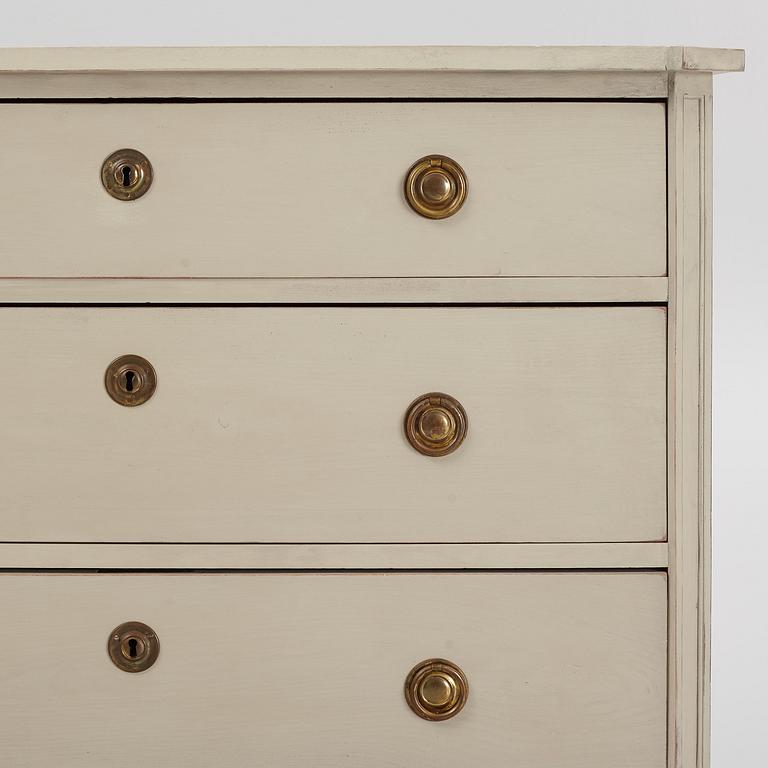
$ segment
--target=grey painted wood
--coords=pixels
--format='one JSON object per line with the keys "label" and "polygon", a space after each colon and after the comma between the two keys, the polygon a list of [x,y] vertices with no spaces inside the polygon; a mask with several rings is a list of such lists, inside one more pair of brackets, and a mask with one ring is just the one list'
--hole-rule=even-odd
{"label": "grey painted wood", "polygon": [[[7,541],[142,542],[521,542],[660,541],[666,537],[666,315],[663,307],[431,308],[93,308],[0,308],[0,343],[15,363],[4,371],[4,397],[0,403],[5,438],[0,449],[5,478],[0,487],[0,539]],[[439,459],[419,455],[406,441],[401,422],[412,400],[430,391],[445,391],[461,400],[469,417],[469,436],[457,452]],[[159,380],[156,395],[144,405],[125,409],[108,398],[102,377],[110,361],[123,354],[141,354],[154,365]]]}
{"label": "grey painted wood", "polygon": [[[4,224],[0,231],[0,275],[6,277],[260,277],[657,276],[666,275],[665,118],[661,103],[552,102],[452,103],[13,104],[0,104],[0,174],[6,181],[0,188]],[[433,153],[451,156],[466,170],[469,190],[465,206],[449,220],[430,221],[409,210],[402,191],[404,177],[414,161]],[[134,202],[117,201],[104,192],[99,175],[103,159],[122,146],[138,149],[150,157],[155,179],[148,193]],[[51,168],[66,184],[66,194],[50,194]]]}
{"label": "grey painted wood", "polygon": [[[331,768],[344,764],[377,768],[418,765],[427,768],[517,765],[569,768],[664,768],[666,746],[666,577],[663,573],[324,574],[0,574],[0,647],[13,664],[0,668],[0,762],[30,768],[133,768],[137,765],[236,768],[246,765]],[[402,693],[405,676],[414,664],[437,655],[458,663],[468,676],[471,694],[464,710],[452,720],[434,724],[418,718],[407,707]],[[160,638],[160,656],[154,667],[137,675],[118,671],[106,654],[109,631],[126,619],[148,622]]]}

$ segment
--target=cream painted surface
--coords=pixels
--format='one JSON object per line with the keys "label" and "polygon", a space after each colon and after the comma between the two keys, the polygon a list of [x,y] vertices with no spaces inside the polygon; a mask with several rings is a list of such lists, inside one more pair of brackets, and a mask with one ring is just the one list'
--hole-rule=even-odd
{"label": "cream painted surface", "polygon": [[[330,574],[5,574],[0,576],[0,646],[13,664],[0,667],[0,763],[31,768],[132,768],[136,765],[235,768],[247,765],[330,768],[337,766],[455,768],[478,765],[553,766],[560,768],[664,768],[666,744],[666,575],[662,573]],[[457,718],[439,724],[421,720],[408,709],[402,693],[404,677],[415,663],[438,655],[461,665],[471,685],[469,701]],[[111,628],[126,620],[144,620],[158,633],[161,647],[158,663],[146,672],[131,675],[114,668],[105,650]]]}
{"label": "cream painted surface", "polygon": [[[14,766],[246,765],[523,766],[556,768],[707,768],[709,760],[711,177],[711,71],[743,69],[743,52],[713,48],[544,48],[12,50],[0,52],[0,97],[8,99],[219,98],[528,99],[529,103],[307,104],[5,104],[0,109],[3,228],[0,234],[0,302],[417,303],[669,302],[668,344],[661,308],[75,309],[0,309],[0,348],[4,353],[0,501],[0,567],[29,570],[1,575],[0,764]],[[470,412],[470,437],[459,453],[443,461],[420,458],[403,441],[399,418],[412,397],[434,387],[459,395]],[[454,154],[470,174],[470,200],[460,215],[444,223],[418,220],[401,201],[401,178],[413,158],[436,151]],[[471,702],[459,719],[436,726],[414,718],[401,700],[402,677],[413,663],[434,653],[454,658],[471,676]],[[124,351],[147,354],[158,367],[161,389],[149,404],[131,412],[109,402],[101,386],[104,366]],[[148,151],[158,180],[144,200],[125,206],[105,196],[97,175],[102,158],[122,144]],[[136,677],[117,672],[105,657],[106,632],[125,619],[149,620],[161,634],[164,649],[156,669]],[[39,574],[42,569],[410,569],[412,573]],[[437,569],[636,569],[609,573],[425,573]],[[531,103],[561,98],[611,100],[615,103]]]}
{"label": "cream painted surface", "polygon": [[249,99],[350,99],[452,99],[456,98],[493,99],[661,99],[668,95],[668,74],[664,71],[583,72],[565,71],[487,71],[472,69],[458,71],[445,69],[410,71],[402,69],[358,70],[213,70],[207,71],[157,70],[149,78],[146,72],[92,70],[85,72],[35,70],[16,72],[0,69],[0,99],[144,98]]}
{"label": "cream painted surface", "polygon": [[212,304],[253,303],[283,304],[312,303],[364,304],[371,303],[424,304],[447,303],[487,304],[496,303],[663,303],[668,299],[668,281],[667,277],[577,278],[476,277],[472,278],[207,278],[114,279],[110,278],[16,278],[0,279],[0,303],[36,304],[45,303],[73,304],[98,302],[109,303],[208,303]]}
{"label": "cream painted surface", "polygon": [[[0,104],[0,202],[4,223],[0,233],[0,276],[204,276],[227,277],[282,276],[657,276],[666,274],[665,112],[663,103],[542,102],[430,103]],[[402,193],[403,179],[412,162],[429,153],[449,154],[465,168],[469,185],[468,201],[459,213],[444,221],[428,221],[409,210]],[[128,146],[146,153],[155,168],[155,182],[144,198],[128,203],[112,199],[102,188],[99,175],[102,160],[113,151]],[[52,194],[52,172],[58,182]]]}
{"label": "cream painted surface", "polygon": [[346,569],[369,570],[402,569],[413,570],[452,569],[639,569],[666,568],[669,563],[667,542],[636,543],[392,544],[172,544],[142,544],[0,543],[0,568],[31,569],[175,569],[219,570],[223,567],[230,569]]}
{"label": "cream painted surface", "polygon": [[682,73],[673,78],[669,126],[670,164],[670,261],[671,267],[669,345],[669,443],[670,473],[669,515],[670,527],[670,731],[676,735],[669,743],[669,761],[674,768],[709,768],[710,719],[709,688],[710,671],[711,487],[711,287],[712,127],[712,77],[703,73]]}
{"label": "cream painted surface", "polygon": [[744,69],[744,51],[740,49],[710,48],[684,46],[302,46],[153,47],[0,48],[0,72],[24,73],[35,72],[49,74],[65,72],[83,75],[99,72],[114,75],[125,72],[151,73],[188,72],[198,76],[207,72],[320,72],[325,76],[339,72],[361,72],[370,73],[399,71],[409,74],[467,71],[474,72],[609,72],[618,78],[628,72],[666,72],[678,70],[739,71]]}
{"label": "cream painted surface", "polygon": [[[666,536],[666,313],[662,307],[483,308],[238,308],[7,308],[0,310],[0,344],[13,364],[5,369],[0,413],[3,425],[0,536],[5,541],[357,542],[654,541]],[[413,399],[435,389],[456,396],[468,410],[469,436],[457,452],[445,458],[427,458],[414,451],[403,436],[402,416]],[[128,352],[149,358],[158,373],[158,391],[146,405],[126,409],[109,400],[102,381],[107,364]]]}

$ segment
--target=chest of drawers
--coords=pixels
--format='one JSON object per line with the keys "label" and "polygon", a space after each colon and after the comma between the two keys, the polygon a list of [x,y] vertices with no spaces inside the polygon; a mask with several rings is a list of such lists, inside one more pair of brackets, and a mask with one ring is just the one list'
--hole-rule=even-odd
{"label": "chest of drawers", "polygon": [[3,376],[0,506],[0,640],[7,660],[0,675],[0,763],[35,768],[166,766],[390,767],[704,768],[708,765],[711,74],[743,68],[743,52],[692,48],[328,49],[0,50],[0,342]]}

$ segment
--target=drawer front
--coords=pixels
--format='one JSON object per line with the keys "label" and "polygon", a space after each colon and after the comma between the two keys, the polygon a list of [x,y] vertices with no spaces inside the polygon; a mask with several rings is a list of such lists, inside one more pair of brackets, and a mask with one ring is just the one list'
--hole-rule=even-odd
{"label": "drawer front", "polygon": [[[0,698],[0,755],[3,764],[32,768],[157,765],[239,768],[244,765],[333,768],[345,763],[369,768],[418,765],[439,768],[515,765],[604,768],[662,768],[666,763],[666,575],[659,573],[340,574],[5,574],[0,577],[3,619],[0,634],[4,654],[13,660],[13,674],[2,674],[3,694]],[[406,675],[420,660],[443,657],[463,669],[470,692],[463,709],[453,718],[434,723],[414,715],[402,695]],[[139,619],[153,628],[161,646],[155,665],[139,674],[128,674],[111,663],[106,647],[112,629],[127,619]]]}
{"label": "drawer front", "polygon": [[[657,307],[501,308],[231,308],[0,308],[0,344],[5,351],[4,396],[0,402],[3,427],[0,538],[5,541],[368,542],[645,541],[666,537],[666,444],[665,309]],[[436,390],[456,398],[466,413],[468,428],[464,442],[448,456],[423,456],[405,439],[404,416],[413,399]],[[140,354],[154,366],[158,385],[151,399],[137,407],[122,407],[106,394],[105,369],[122,354]]]}
{"label": "drawer front", "polygon": [[[0,209],[0,276],[492,276],[501,275],[592,276],[656,276],[666,274],[666,169],[664,104],[657,103],[562,102],[558,103],[387,103],[10,104],[0,105]],[[450,219],[430,220],[410,211],[403,192],[405,175],[415,161],[432,153],[451,157],[467,174],[466,204]],[[143,152],[153,167],[153,184],[142,198],[126,202],[109,197],[100,180],[101,163],[116,150],[127,147]]]}

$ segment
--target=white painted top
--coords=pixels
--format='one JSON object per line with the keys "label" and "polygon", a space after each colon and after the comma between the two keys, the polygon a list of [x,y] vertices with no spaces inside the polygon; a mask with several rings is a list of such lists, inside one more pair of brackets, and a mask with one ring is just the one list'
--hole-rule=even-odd
{"label": "white painted top", "polygon": [[564,47],[471,46],[425,47],[208,47],[186,48],[141,47],[125,48],[0,48],[0,73],[19,72],[177,72],[404,71],[595,72],[654,72],[686,70],[717,72],[744,70],[744,51],[739,49],[681,47],[568,46]]}

